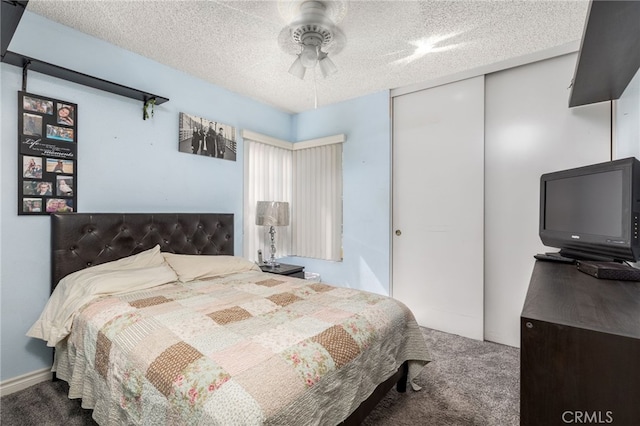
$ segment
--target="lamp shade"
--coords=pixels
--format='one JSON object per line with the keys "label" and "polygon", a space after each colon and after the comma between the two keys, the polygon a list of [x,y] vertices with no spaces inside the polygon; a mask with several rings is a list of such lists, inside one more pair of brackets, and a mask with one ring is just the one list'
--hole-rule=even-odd
{"label": "lamp shade", "polygon": [[328,76],[335,74],[337,71],[337,67],[325,53],[324,56],[319,62],[320,69],[323,76],[325,78]]}
{"label": "lamp shade", "polygon": [[267,201],[257,201],[256,225],[265,226],[288,226],[290,221],[289,208],[289,202]]}
{"label": "lamp shade", "polygon": [[303,79],[306,71],[306,69],[303,65],[299,54],[296,59],[292,65],[291,66],[288,72],[293,75],[299,78],[299,79]]}
{"label": "lamp shade", "polygon": [[316,66],[318,58],[317,49],[315,45],[303,44],[303,49],[299,56],[301,60],[302,65],[306,68],[312,68]]}

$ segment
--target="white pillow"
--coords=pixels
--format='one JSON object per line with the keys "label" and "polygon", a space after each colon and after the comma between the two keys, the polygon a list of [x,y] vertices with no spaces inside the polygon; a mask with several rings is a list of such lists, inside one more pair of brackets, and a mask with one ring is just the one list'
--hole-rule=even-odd
{"label": "white pillow", "polygon": [[152,266],[159,266],[165,262],[160,250],[160,245],[157,245],[152,248],[134,255],[128,256],[115,261],[113,261],[101,264],[75,272],[80,273],[85,271],[112,270],[120,270],[142,268]]}
{"label": "white pillow", "polygon": [[253,270],[261,271],[259,266],[248,260],[240,257],[225,255],[183,255],[163,252],[162,255],[170,266],[177,273],[179,281],[183,282],[187,282],[199,279],[204,279],[222,275]]}
{"label": "white pillow", "polygon": [[27,332],[27,336],[41,339],[46,341],[48,346],[54,346],[65,338],[70,332],[74,317],[79,309],[88,302],[100,296],[144,289],[160,285],[177,280],[177,274],[165,263],[158,246],[136,255],[77,271],[61,279],[48,301],[40,317]]}

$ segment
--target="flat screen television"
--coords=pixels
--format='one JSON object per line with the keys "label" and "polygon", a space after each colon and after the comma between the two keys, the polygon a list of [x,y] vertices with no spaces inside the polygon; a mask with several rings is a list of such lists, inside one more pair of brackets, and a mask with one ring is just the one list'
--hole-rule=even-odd
{"label": "flat screen television", "polygon": [[636,261],[640,260],[639,218],[640,214],[640,161],[634,157],[544,174],[540,178],[540,212],[539,235],[544,245],[559,248],[562,256],[580,260],[589,260],[609,262]]}

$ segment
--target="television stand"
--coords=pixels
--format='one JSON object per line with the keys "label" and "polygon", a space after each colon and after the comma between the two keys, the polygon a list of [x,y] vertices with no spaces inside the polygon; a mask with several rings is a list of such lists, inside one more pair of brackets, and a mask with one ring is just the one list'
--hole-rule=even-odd
{"label": "television stand", "polygon": [[534,267],[521,316],[521,390],[520,426],[528,426],[576,424],[578,416],[600,419],[615,426],[640,425],[640,330],[638,319],[640,315],[640,285],[626,281],[602,281],[580,272],[573,265],[538,261]]}

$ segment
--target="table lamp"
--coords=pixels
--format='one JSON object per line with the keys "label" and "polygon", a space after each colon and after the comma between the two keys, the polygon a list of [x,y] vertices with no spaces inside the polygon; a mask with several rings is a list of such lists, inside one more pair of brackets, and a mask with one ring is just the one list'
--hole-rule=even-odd
{"label": "table lamp", "polygon": [[257,203],[256,222],[255,220],[256,225],[269,227],[270,241],[270,256],[265,263],[273,268],[279,266],[275,259],[276,248],[275,241],[275,226],[288,226],[290,221],[289,214],[289,202],[267,201],[258,201]]}

